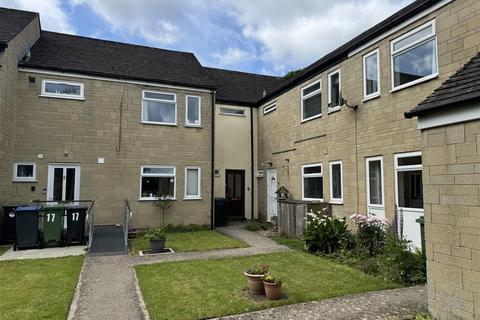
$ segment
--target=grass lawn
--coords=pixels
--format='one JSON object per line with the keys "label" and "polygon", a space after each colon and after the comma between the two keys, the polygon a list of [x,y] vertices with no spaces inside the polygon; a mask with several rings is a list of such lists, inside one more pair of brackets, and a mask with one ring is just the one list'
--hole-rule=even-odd
{"label": "grass lawn", "polygon": [[[166,243],[166,247],[170,247],[176,252],[199,251],[218,249],[225,249],[247,247],[248,245],[242,241],[225,235],[214,230],[205,230],[203,231],[199,231],[179,233],[171,233],[167,234]],[[142,236],[129,240],[129,246],[132,254],[137,254],[141,250],[149,250],[150,248],[149,241]]]}
{"label": "grass lawn", "polygon": [[[141,288],[151,319],[180,319],[184,320],[209,318],[242,313],[289,304],[323,299],[350,294],[398,287],[398,285],[365,274],[347,266],[336,264],[323,258],[296,251],[234,258],[176,262],[151,265],[141,265],[136,267]],[[250,264],[262,262],[269,263],[271,272],[281,277],[284,282],[284,292],[288,295],[288,300],[255,302],[245,293],[246,283],[243,272]]]}
{"label": "grass lawn", "polygon": [[1,247],[0,245],[0,255],[2,255],[12,247],[10,246],[6,246],[2,245]]}
{"label": "grass lawn", "polygon": [[278,243],[286,246],[292,249],[305,252],[304,246],[304,242],[305,243],[303,239],[290,239],[286,237],[282,236],[271,236],[270,238]]}
{"label": "grass lawn", "polygon": [[24,320],[35,319],[66,319],[83,261],[83,256],[52,259],[27,260],[7,261],[0,262],[0,319],[20,319]]}

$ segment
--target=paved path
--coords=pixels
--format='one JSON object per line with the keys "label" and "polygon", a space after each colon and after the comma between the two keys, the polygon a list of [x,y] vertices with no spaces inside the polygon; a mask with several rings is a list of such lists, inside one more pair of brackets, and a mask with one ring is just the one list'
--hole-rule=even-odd
{"label": "paved path", "polygon": [[415,287],[373,292],[330,299],[291,305],[239,315],[217,318],[219,320],[289,320],[403,320],[418,313],[427,312],[427,307],[426,290],[424,286]]}
{"label": "paved path", "polygon": [[11,248],[2,255],[0,255],[0,261],[13,260],[37,259],[58,258],[69,256],[76,256],[85,254],[85,246],[70,246],[68,247],[61,247],[49,248],[37,249],[19,250],[15,251]]}

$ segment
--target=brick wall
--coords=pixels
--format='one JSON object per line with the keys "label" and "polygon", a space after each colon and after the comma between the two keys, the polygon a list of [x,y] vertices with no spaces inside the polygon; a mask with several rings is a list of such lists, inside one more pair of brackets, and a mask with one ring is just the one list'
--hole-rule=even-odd
{"label": "brick wall", "polygon": [[423,169],[424,174],[425,212],[427,251],[429,311],[440,320],[459,319],[480,319],[480,120],[427,130],[423,132],[423,152],[424,156]]}

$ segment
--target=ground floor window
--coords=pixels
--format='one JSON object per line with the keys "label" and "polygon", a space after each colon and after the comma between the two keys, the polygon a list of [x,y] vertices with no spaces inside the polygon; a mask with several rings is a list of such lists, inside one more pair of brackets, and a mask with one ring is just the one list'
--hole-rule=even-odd
{"label": "ground floor window", "polygon": [[330,203],[343,204],[343,192],[342,161],[334,161],[330,163]]}
{"label": "ground floor window", "polygon": [[185,198],[188,199],[199,199],[201,196],[200,190],[201,184],[201,169],[198,167],[186,167],[185,170]]}
{"label": "ground floor window", "polygon": [[13,181],[36,181],[36,164],[33,162],[16,162],[14,163],[13,172]]}
{"label": "ground floor window", "polygon": [[414,153],[399,154],[395,155],[395,166],[397,185],[397,203],[400,208],[408,208],[423,209],[423,195],[422,172],[422,160],[420,152],[412,152]]}
{"label": "ground floor window", "polygon": [[150,165],[148,166],[142,166],[141,170],[140,199],[145,200],[155,200],[160,197],[164,197],[175,198],[176,169],[174,166]]}
{"label": "ground floor window", "polygon": [[302,198],[305,200],[316,200],[323,201],[323,172],[321,162],[316,164],[311,164],[302,166]]}

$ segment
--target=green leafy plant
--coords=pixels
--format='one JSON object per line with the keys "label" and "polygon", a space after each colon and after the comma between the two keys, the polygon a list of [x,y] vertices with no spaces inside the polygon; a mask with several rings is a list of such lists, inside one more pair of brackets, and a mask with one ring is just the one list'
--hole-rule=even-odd
{"label": "green leafy plant", "polygon": [[348,247],[353,237],[348,229],[344,218],[330,217],[316,213],[311,212],[307,214],[306,228],[304,233],[305,245],[307,251],[313,253],[330,254],[344,248]]}
{"label": "green leafy plant", "polygon": [[254,231],[267,230],[267,225],[264,223],[257,221],[253,220],[249,220],[245,226],[244,228],[249,231]]}
{"label": "green leafy plant", "polygon": [[355,235],[355,240],[358,245],[367,252],[370,257],[374,256],[382,251],[385,244],[386,234],[386,229],[387,221],[372,214],[368,215],[353,214],[350,217],[355,223],[357,227],[357,231]]}
{"label": "green leafy plant", "polygon": [[263,275],[268,273],[269,269],[269,265],[267,264],[255,264],[247,268],[245,272],[248,274],[255,275]]}
{"label": "green leafy plant", "polygon": [[157,205],[160,209],[160,212],[162,216],[162,227],[165,227],[165,217],[168,210],[169,209],[173,206],[173,202],[171,197],[167,195],[168,196],[161,196],[155,201],[156,207]]}
{"label": "green leafy plant", "polygon": [[170,224],[166,226],[166,228],[167,232],[172,233],[186,233],[191,232],[204,231],[210,229],[206,226],[193,224],[184,225],[182,224],[178,225],[174,225]]}
{"label": "green leafy plant", "polygon": [[167,233],[165,228],[159,228],[155,229],[148,229],[144,236],[146,240],[161,240],[166,238]]}
{"label": "green leafy plant", "polygon": [[282,284],[282,280],[275,276],[271,274],[267,274],[263,276],[262,279],[264,282],[269,283],[276,285],[280,285]]}

